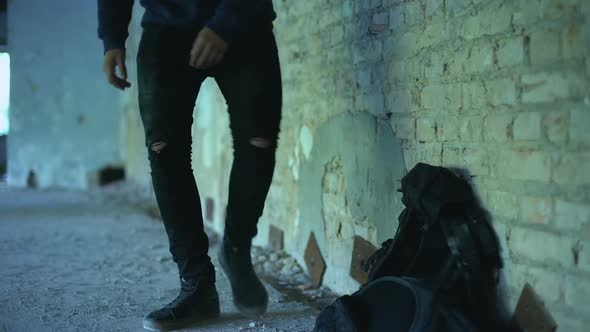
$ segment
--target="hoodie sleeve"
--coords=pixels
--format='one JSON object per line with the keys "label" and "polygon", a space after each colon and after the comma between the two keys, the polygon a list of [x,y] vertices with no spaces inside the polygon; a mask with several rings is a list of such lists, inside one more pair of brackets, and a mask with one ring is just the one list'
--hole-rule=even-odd
{"label": "hoodie sleeve", "polygon": [[105,53],[111,49],[120,48],[125,48],[125,42],[129,34],[128,31],[128,27],[131,19],[134,0],[98,0],[98,36],[103,41]]}
{"label": "hoodie sleeve", "polygon": [[213,16],[205,25],[214,31],[227,42],[231,42],[245,29],[254,22],[251,22],[259,12],[263,9],[264,5],[268,0],[221,0]]}

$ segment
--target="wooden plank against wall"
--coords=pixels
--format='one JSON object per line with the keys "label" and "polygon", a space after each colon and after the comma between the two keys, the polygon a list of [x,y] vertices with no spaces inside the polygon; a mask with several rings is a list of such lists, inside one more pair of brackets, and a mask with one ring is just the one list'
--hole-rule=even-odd
{"label": "wooden plank against wall", "polygon": [[377,248],[368,241],[359,236],[355,236],[354,239],[353,246],[351,263],[350,274],[353,278],[361,284],[366,284],[368,277],[368,273],[364,271],[364,267],[369,257],[374,254]]}
{"label": "wooden plank against wall", "polygon": [[555,332],[557,329],[557,325],[553,317],[547,310],[543,302],[539,297],[530,284],[526,283],[524,287],[517,305],[514,316],[515,323],[526,332]]}
{"label": "wooden plank against wall", "polygon": [[315,237],[313,231],[309,236],[304,256],[308,271],[312,284],[316,288],[321,286],[324,273],[326,269],[326,265]]}

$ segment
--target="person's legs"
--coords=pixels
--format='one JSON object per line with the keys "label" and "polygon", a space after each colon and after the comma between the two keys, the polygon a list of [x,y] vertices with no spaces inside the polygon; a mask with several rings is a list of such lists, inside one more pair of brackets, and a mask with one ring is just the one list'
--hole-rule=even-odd
{"label": "person's legs", "polygon": [[181,281],[181,293],[177,299],[164,308],[150,314],[144,321],[144,328],[160,330],[178,327],[185,323],[218,314],[219,308],[217,293],[215,289],[215,272],[208,255],[208,239],[203,228],[200,200],[191,165],[191,129],[195,100],[200,86],[205,77],[204,73],[188,67],[188,57],[194,34],[190,32],[159,25],[147,25],[144,30],[137,59],[138,65],[138,83],[140,112],[145,131],[153,186],[159,208],[169,240],[170,249],[173,259],[177,264]]}
{"label": "person's legs", "polygon": [[271,25],[243,38],[239,43],[232,45],[226,59],[212,72],[228,104],[234,149],[234,160],[230,176],[229,193],[223,244],[219,262],[231,281],[235,305],[246,315],[258,315],[265,312],[268,299],[266,292],[251,267],[250,252],[252,238],[257,234],[257,223],[263,212],[264,205],[272,179],[275,165],[275,157],[281,117],[282,93],[280,67],[277,49]]}
{"label": "person's legs", "polygon": [[258,33],[254,33],[232,47],[231,52],[221,64],[220,68],[214,72],[215,78],[227,102],[234,145],[234,160],[230,176],[229,192],[225,230],[226,237],[237,245],[250,245],[252,239],[257,233],[257,223],[263,212],[264,205],[274,171],[276,150],[280,126],[282,102],[282,88],[279,57],[271,26]]}

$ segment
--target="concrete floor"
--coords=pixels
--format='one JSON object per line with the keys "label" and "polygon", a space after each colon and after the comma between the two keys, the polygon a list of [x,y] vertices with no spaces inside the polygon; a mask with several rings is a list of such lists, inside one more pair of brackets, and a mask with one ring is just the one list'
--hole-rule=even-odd
{"label": "concrete floor", "polygon": [[[118,202],[100,192],[78,193],[55,191],[29,191],[0,188],[0,331],[142,331],[142,317],[150,311],[170,302],[177,294],[178,283],[175,266],[169,256],[166,237],[161,222],[150,217],[139,208]],[[193,328],[189,331],[311,331],[318,311],[297,302],[290,302],[286,296],[267,286],[271,297],[268,315],[258,322],[241,318],[232,304],[229,284],[222,272],[218,270],[218,289],[222,303],[222,317],[211,325]]]}

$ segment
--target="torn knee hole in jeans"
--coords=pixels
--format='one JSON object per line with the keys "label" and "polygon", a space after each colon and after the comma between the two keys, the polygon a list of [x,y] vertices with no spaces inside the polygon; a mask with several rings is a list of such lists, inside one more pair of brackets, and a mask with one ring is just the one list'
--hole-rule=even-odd
{"label": "torn knee hole in jeans", "polygon": [[160,141],[160,142],[153,143],[151,146],[151,150],[154,152],[159,154],[165,147],[166,149],[167,143],[165,142]]}
{"label": "torn knee hole in jeans", "polygon": [[254,138],[250,139],[250,144],[258,148],[267,149],[273,148],[275,144],[270,140],[265,138],[261,138],[257,137],[258,138]]}

